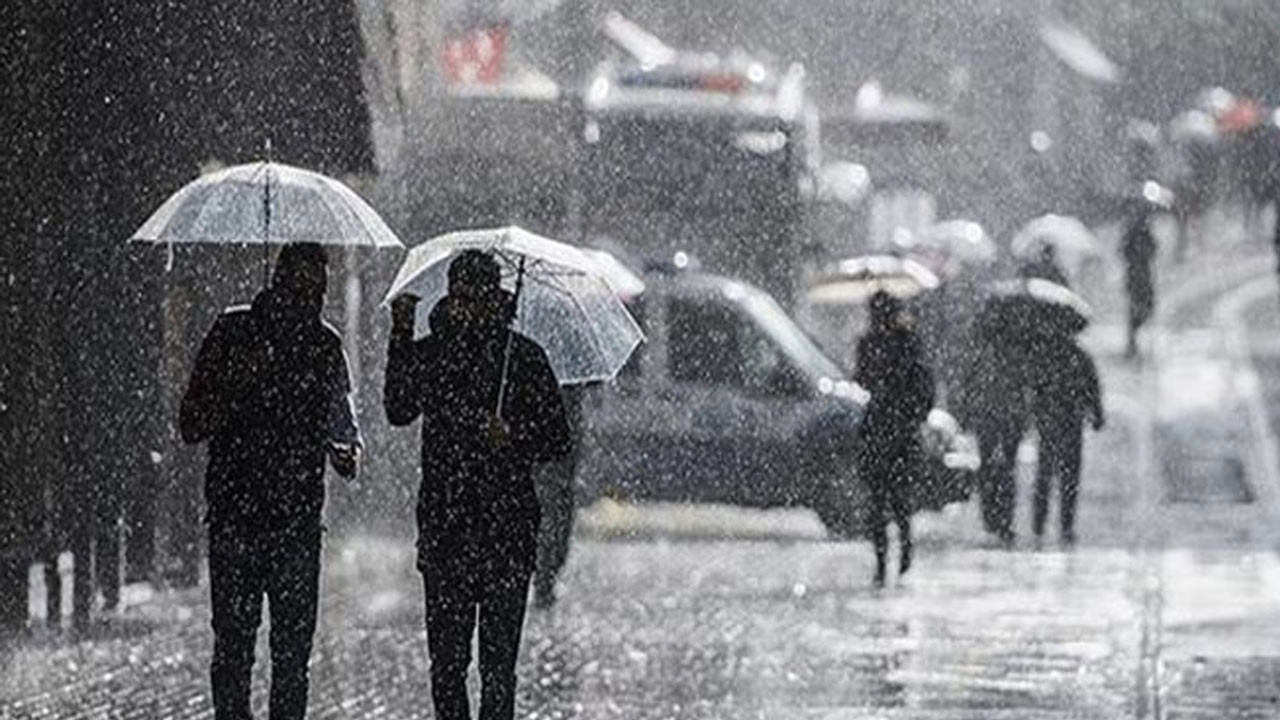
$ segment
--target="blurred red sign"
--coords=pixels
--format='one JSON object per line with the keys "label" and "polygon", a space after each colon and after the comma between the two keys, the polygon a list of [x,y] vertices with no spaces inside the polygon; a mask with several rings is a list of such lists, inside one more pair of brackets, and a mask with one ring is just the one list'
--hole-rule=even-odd
{"label": "blurred red sign", "polygon": [[1225,109],[1217,118],[1217,127],[1221,133],[1238,133],[1246,131],[1258,125],[1263,119],[1264,110],[1260,104],[1252,99],[1244,98],[1235,102]]}
{"label": "blurred red sign", "polygon": [[501,80],[507,35],[506,25],[469,30],[463,35],[445,39],[441,53],[442,74],[446,83],[450,85],[495,85]]}

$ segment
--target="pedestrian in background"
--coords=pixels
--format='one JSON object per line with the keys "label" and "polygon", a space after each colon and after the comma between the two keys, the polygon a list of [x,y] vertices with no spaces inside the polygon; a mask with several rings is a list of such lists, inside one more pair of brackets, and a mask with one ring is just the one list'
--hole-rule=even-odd
{"label": "pedestrian in background", "polygon": [[535,563],[540,511],[532,476],[533,464],[561,459],[571,451],[572,442],[557,381],[542,347],[510,329],[511,302],[500,289],[500,267],[490,254],[474,250],[461,252],[448,267],[448,293],[429,313],[430,335],[413,340],[416,297],[402,296],[394,299],[384,392],[384,406],[391,424],[405,426],[421,416],[422,479],[418,504],[418,566],[423,575],[428,646],[435,717],[445,720],[459,720],[471,717],[466,682],[478,615],[481,692],[480,717],[486,720],[510,720],[514,715],[517,659],[530,579]]}
{"label": "pedestrian in background", "polygon": [[582,408],[583,396],[590,387],[585,384],[562,386],[566,417],[573,439],[573,448],[565,457],[539,465],[535,472],[542,515],[540,525],[536,563],[533,579],[535,607],[550,608],[556,603],[556,586],[560,573],[567,561],[576,513],[575,480],[582,449]]}
{"label": "pedestrian in background", "polygon": [[920,341],[905,315],[901,301],[881,290],[870,298],[870,330],[857,344],[855,380],[870,392],[871,397],[860,430],[859,473],[867,481],[871,501],[868,524],[876,558],[875,585],[885,584],[890,517],[897,526],[899,543],[899,574],[905,574],[912,564],[911,503],[921,461],[920,429],[935,401],[934,377],[925,362]]}
{"label": "pedestrian in background", "polygon": [[1132,358],[1138,354],[1137,335],[1139,330],[1150,318],[1154,310],[1153,261],[1157,251],[1157,244],[1150,230],[1147,213],[1140,212],[1133,214],[1121,240],[1121,253],[1125,266],[1125,287],[1129,303],[1126,356]]}
{"label": "pedestrian in background", "polygon": [[1018,448],[1030,422],[1030,363],[1028,347],[1002,333],[990,334],[982,327],[974,337],[979,349],[962,385],[955,404],[957,419],[977,436],[981,463],[978,475],[979,500],[985,529],[996,536],[1006,546],[1011,546],[1016,539],[1013,522],[1017,491],[1015,472]]}
{"label": "pedestrian in background", "polygon": [[1053,481],[1056,477],[1059,487],[1060,542],[1070,546],[1075,542],[1074,525],[1082,458],[1083,423],[1087,418],[1096,432],[1104,426],[1105,418],[1098,375],[1094,361],[1073,337],[1062,335],[1046,339],[1033,379],[1033,413],[1040,440],[1040,446],[1033,507],[1033,530],[1038,544],[1042,541]]}
{"label": "pedestrian in background", "polygon": [[261,292],[249,307],[230,308],[217,319],[202,344],[180,410],[180,432],[186,443],[210,442],[205,489],[208,531],[208,556],[214,644],[211,671],[213,703],[217,720],[251,718],[250,686],[264,594],[269,600],[271,671],[269,710],[272,720],[302,719],[305,715],[308,689],[308,667],[317,615],[326,457],[341,476],[355,477],[362,444],[351,404],[349,371],[340,335],[320,318],[327,284],[327,256],[319,244],[287,245],[280,254],[270,287]]}

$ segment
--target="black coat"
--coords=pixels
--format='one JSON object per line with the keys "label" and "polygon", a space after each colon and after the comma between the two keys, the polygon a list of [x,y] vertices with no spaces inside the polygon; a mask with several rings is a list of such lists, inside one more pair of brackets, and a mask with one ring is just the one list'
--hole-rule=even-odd
{"label": "black coat", "polygon": [[329,443],[360,443],[350,397],[350,376],[340,336],[316,314],[297,311],[279,294],[269,290],[260,293],[251,306],[230,308],[217,319],[202,344],[180,410],[180,432],[187,443],[210,441],[205,491],[210,529],[230,528],[264,531],[319,528],[324,497],[324,466]]}
{"label": "black coat", "polygon": [[918,438],[920,429],[935,401],[935,388],[933,376],[925,361],[921,345],[915,333],[904,329],[876,329],[859,339],[854,379],[871,393],[862,426],[862,435],[870,452],[911,443]]}
{"label": "black coat", "polygon": [[1082,421],[1087,417],[1100,422],[1104,417],[1098,373],[1093,358],[1071,338],[1060,338],[1044,346],[1044,351],[1037,359],[1037,371],[1032,377],[1033,407],[1036,423],[1042,433],[1065,432],[1079,432]]}
{"label": "black coat", "polygon": [[1019,342],[1004,335],[989,335],[978,333],[972,337],[977,350],[952,404],[956,415],[961,425],[983,437],[996,437],[1022,434],[1028,426],[1031,409],[1031,380],[1034,352],[1029,346],[1039,343],[1038,337],[1029,342]]}
{"label": "black coat", "polygon": [[419,527],[419,566],[455,577],[471,577],[509,570],[532,570],[540,512],[532,476],[532,464],[566,456],[573,443],[558,385],[545,352],[534,342],[514,331],[502,415],[510,430],[511,443],[496,449],[488,438],[488,421],[496,409],[508,331],[503,326],[479,327],[463,325],[450,314],[448,296],[431,311],[431,335],[414,341],[411,327],[392,327],[385,380],[384,405],[390,422],[401,427],[422,418],[422,477],[417,512]]}

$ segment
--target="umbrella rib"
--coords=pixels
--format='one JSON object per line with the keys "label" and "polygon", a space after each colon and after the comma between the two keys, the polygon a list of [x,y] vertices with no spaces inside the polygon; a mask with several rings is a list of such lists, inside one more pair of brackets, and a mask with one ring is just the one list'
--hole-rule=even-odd
{"label": "umbrella rib", "polygon": [[[378,233],[372,229],[355,204],[339,206],[346,212],[355,216],[357,222],[364,230],[374,247],[378,247]],[[346,197],[347,193],[355,195],[355,193],[339,181],[331,181],[323,184],[325,188],[341,199],[349,201]],[[330,203],[327,193],[324,197],[326,204]]]}
{"label": "umbrella rib", "polygon": [[334,223],[344,235],[348,232],[347,227],[350,223],[345,222],[338,211],[330,200],[329,195],[330,188],[319,182],[319,187],[312,190],[320,200],[322,206],[330,216]]}

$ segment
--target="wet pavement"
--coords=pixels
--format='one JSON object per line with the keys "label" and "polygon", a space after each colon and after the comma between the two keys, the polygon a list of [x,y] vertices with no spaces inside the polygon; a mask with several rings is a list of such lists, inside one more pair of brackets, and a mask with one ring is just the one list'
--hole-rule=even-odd
{"label": "wet pavement", "polygon": [[[1280,427],[1280,353],[1275,342],[1277,297],[1265,284],[1274,263],[1261,247],[1245,244],[1222,257],[1212,273],[1196,272],[1193,264],[1162,269],[1161,320],[1138,363],[1121,359],[1122,333],[1114,323],[1102,322],[1086,338],[1100,358],[1111,422],[1103,433],[1088,435],[1077,548],[1037,547],[1029,538],[1027,466],[1023,470],[1016,547],[1003,550],[983,537],[975,508],[966,504],[919,516],[918,560],[910,575],[877,592],[870,585],[873,562],[868,544],[827,541],[815,516],[805,511],[752,511],[722,507],[634,506],[603,501],[582,511],[555,609],[530,613],[520,665],[519,717],[537,718],[1280,718],[1280,519],[1272,428]],[[204,596],[194,591],[142,596],[83,641],[39,633],[0,648],[0,718],[211,717],[206,674],[211,639]],[[352,536],[329,542],[321,623],[314,656],[311,717],[431,717],[420,589],[407,540]],[[258,714],[265,717],[265,628],[254,685]],[[1188,457],[1236,458],[1237,478],[1219,464],[1182,462]],[[1234,482],[1248,489],[1246,502],[1229,492]]]}

